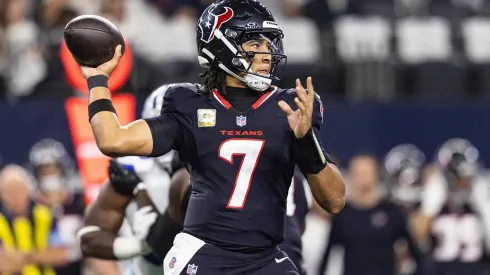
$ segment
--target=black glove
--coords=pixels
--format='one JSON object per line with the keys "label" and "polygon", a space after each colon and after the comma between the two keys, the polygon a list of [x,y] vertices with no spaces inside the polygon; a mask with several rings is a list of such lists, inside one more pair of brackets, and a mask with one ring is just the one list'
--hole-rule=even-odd
{"label": "black glove", "polygon": [[120,193],[122,195],[129,196],[133,196],[133,191],[139,183],[143,182],[142,181],[135,172],[129,171],[131,170],[126,169],[114,159],[111,159],[109,165],[108,170],[110,182],[116,192]]}

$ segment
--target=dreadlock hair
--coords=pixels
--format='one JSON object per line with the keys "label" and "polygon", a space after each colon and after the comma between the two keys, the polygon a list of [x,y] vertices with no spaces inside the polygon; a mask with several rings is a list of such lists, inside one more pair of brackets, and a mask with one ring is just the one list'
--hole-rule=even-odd
{"label": "dreadlock hair", "polygon": [[201,95],[208,97],[211,96],[214,89],[218,90],[222,94],[226,94],[226,77],[227,73],[216,66],[211,66],[210,69],[205,72],[200,74],[200,77],[204,78],[204,84],[203,88],[199,91]]}

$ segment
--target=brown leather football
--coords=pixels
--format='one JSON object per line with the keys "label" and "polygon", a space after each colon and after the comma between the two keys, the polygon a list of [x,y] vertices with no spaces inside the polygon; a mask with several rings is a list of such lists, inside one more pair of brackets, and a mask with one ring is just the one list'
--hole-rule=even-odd
{"label": "brown leather football", "polygon": [[122,54],[124,54],[125,46],[124,40],[120,32],[114,24],[108,20],[102,17],[94,15],[82,15],[73,19],[65,26],[64,35],[65,43],[75,59],[81,65],[92,67],[96,67],[112,59],[117,45],[122,45]]}

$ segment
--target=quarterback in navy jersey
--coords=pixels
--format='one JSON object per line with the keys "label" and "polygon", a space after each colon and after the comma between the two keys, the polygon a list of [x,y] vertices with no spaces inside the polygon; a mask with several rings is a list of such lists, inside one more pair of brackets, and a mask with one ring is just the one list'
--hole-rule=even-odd
{"label": "quarterback in navy jersey", "polygon": [[203,75],[204,85],[174,85],[166,92],[161,115],[156,118],[135,121],[125,126],[120,125],[111,102],[106,80],[121,58],[121,46],[116,47],[114,58],[96,68],[82,68],[90,90],[89,119],[99,149],[105,154],[111,156],[138,155],[155,157],[165,154],[173,149],[179,152],[179,157],[189,168],[192,190],[185,218],[183,232],[177,235],[172,248],[164,259],[164,274],[170,274],[202,274],[298,274],[290,259],[282,260],[286,254],[276,247],[284,240],[287,195],[296,164],[306,177],[315,199],[322,208],[333,214],[340,212],[345,203],[345,186],[342,176],[325,151],[318,133],[323,122],[321,100],[315,94],[311,78],[307,79],[307,92],[298,78],[295,89],[281,89],[271,85],[279,65],[285,58],[282,45],[283,33],[268,9],[256,0],[222,0],[214,3],[204,11],[197,25],[197,45],[200,65],[208,69]]}

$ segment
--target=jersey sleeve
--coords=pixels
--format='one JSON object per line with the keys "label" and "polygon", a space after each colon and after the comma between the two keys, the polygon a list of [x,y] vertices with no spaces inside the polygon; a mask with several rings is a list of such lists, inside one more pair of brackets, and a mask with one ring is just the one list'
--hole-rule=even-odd
{"label": "jersey sleeve", "polygon": [[152,153],[148,156],[152,157],[156,157],[164,155],[173,149],[178,150],[182,144],[183,136],[183,131],[181,122],[183,119],[184,114],[183,114],[177,110],[176,106],[179,100],[176,95],[177,87],[170,87],[165,94],[160,116],[153,118],[145,119],[150,128],[153,141],[153,148]]}
{"label": "jersey sleeve", "polygon": [[326,151],[323,145],[320,134],[320,131],[323,124],[323,105],[320,96],[317,94],[315,94],[315,99],[313,108],[312,119],[312,133],[317,144],[318,149],[323,155],[328,163],[334,163],[332,159]]}
{"label": "jersey sleeve", "polygon": [[312,118],[312,126],[320,130],[323,124],[323,106],[321,98],[318,94],[315,93],[315,97],[313,109]]}

